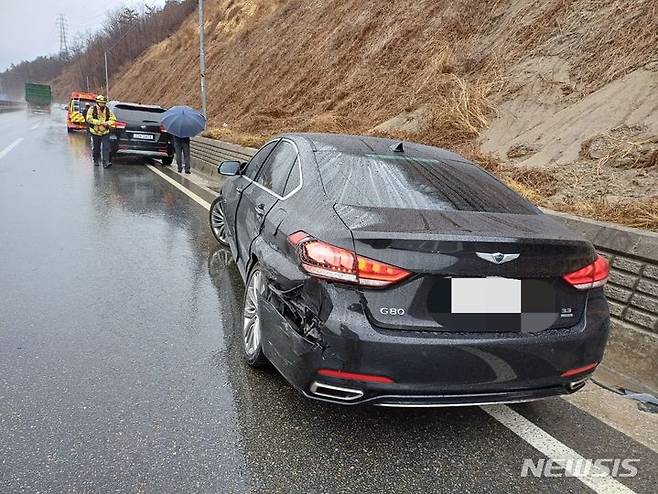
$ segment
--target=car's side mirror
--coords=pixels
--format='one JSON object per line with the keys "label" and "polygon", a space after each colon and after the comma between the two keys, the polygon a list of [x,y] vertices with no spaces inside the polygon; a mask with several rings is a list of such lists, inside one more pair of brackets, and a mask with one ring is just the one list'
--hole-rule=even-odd
{"label": "car's side mirror", "polygon": [[240,169],[241,163],[238,161],[222,161],[217,168],[219,174],[227,176],[234,176],[240,174]]}

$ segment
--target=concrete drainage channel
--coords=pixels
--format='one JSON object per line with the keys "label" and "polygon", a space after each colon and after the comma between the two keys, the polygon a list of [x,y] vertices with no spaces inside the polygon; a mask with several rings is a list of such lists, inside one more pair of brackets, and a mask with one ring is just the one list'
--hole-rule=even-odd
{"label": "concrete drainage channel", "polygon": [[[548,210],[543,211],[563,222],[572,229],[581,233],[593,243],[599,252],[609,260],[611,268],[610,278],[605,290],[610,306],[612,321],[610,339],[602,367],[616,377],[615,381],[625,387],[658,395],[658,233],[629,228],[610,223],[606,223]],[[204,177],[213,188],[217,188],[221,180],[217,172],[217,164],[224,160],[247,161],[257,150],[206,138],[200,137],[192,139],[191,153],[193,169]]]}

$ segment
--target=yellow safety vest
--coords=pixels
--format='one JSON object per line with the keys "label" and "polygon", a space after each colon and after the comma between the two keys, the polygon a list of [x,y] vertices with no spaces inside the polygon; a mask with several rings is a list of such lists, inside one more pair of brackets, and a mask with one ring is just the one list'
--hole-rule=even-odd
{"label": "yellow safety vest", "polygon": [[106,107],[102,110],[96,105],[87,111],[86,119],[88,124],[90,124],[89,130],[92,134],[100,136],[108,134],[116,119],[113,113]]}

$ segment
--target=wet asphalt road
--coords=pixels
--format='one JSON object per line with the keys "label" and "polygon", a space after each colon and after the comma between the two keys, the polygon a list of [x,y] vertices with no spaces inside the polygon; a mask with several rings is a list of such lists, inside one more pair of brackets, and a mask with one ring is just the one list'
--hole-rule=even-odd
{"label": "wet asphalt road", "polygon": [[[377,408],[342,408],[309,401],[296,393],[273,371],[253,371],[243,364],[236,334],[244,286],[229,254],[218,248],[207,227],[207,211],[137,161],[121,161],[108,170],[91,167],[89,150],[82,135],[67,135],[61,110],[49,116],[29,116],[21,112],[0,115],[0,151],[14,144],[0,161],[0,492],[529,492],[581,492],[590,490],[574,478],[521,478],[522,459],[545,457],[481,409],[392,410]],[[618,480],[637,492],[655,492],[657,454],[559,398],[512,408],[587,458],[640,458],[638,477]]]}

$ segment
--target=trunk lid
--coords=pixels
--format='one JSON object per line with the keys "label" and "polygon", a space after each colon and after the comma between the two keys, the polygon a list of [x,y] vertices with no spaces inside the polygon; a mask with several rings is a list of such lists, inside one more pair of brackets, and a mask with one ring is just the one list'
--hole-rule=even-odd
{"label": "trunk lid", "polygon": [[145,120],[133,121],[126,121],[127,125],[123,131],[124,138],[139,142],[150,142],[154,143],[160,141],[160,125],[158,121]]}
{"label": "trunk lid", "polygon": [[[593,261],[596,256],[592,244],[543,214],[518,214],[463,211],[447,211],[376,208],[335,205],[336,211],[353,233],[355,250],[358,254],[406,269],[415,274],[408,280],[383,290],[361,289],[368,316],[374,324],[386,328],[459,332],[533,332],[575,325],[583,315],[587,296],[562,280],[561,275],[575,270]],[[497,254],[511,254],[514,259],[496,264]]]}
{"label": "trunk lid", "polygon": [[164,108],[156,106],[129,104],[131,103],[119,103],[112,108],[118,121],[125,122],[126,126],[117,132],[119,139],[123,139],[138,145],[145,145],[168,141],[168,134],[162,133],[160,127],[160,121]]}

